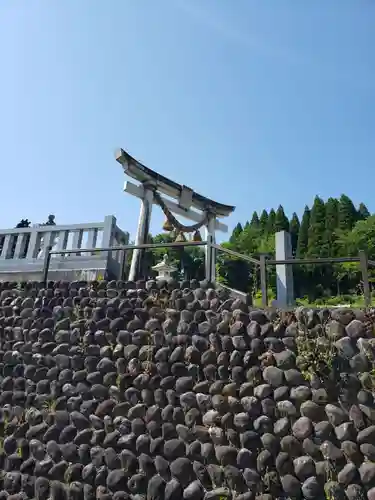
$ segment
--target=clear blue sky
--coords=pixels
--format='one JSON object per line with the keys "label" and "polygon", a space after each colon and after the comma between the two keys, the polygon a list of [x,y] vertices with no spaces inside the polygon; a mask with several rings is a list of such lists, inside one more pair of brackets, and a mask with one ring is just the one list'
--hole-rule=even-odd
{"label": "clear blue sky", "polygon": [[[22,217],[41,223],[53,212],[59,224],[102,220],[106,214],[116,214],[120,227],[134,234],[137,223],[139,202],[123,192],[124,174],[114,159],[114,150],[120,146],[151,168],[221,202],[237,205],[235,213],[228,221],[231,227],[250,218],[253,211],[283,205],[288,215],[295,211],[301,215],[305,203],[311,203],[316,193],[325,198],[346,192],[356,203],[363,201],[375,212],[375,3],[371,0],[266,0],[0,0],[0,170],[0,228],[13,227]],[[159,209],[154,210],[152,232],[159,232],[163,218]]]}

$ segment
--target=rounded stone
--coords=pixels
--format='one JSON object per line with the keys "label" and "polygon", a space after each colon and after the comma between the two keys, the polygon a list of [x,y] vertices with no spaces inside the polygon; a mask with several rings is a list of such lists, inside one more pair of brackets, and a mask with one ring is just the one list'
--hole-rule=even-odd
{"label": "rounded stone", "polygon": [[301,417],[293,424],[292,429],[293,434],[297,439],[302,440],[312,435],[313,430],[313,426],[311,421],[310,418],[306,417]]}

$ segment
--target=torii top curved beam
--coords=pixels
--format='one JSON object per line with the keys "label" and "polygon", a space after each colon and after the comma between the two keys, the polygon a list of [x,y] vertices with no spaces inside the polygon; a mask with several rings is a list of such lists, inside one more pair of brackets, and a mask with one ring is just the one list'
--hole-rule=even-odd
{"label": "torii top curved beam", "polygon": [[142,164],[121,148],[115,154],[116,159],[122,166],[126,174],[139,182],[144,183],[148,182],[154,185],[161,192],[176,199],[182,199],[184,192],[190,192],[190,206],[202,211],[204,211],[208,208],[214,212],[217,217],[227,217],[235,210],[235,206],[222,204],[207,198],[195,192],[194,190],[169,179]]}

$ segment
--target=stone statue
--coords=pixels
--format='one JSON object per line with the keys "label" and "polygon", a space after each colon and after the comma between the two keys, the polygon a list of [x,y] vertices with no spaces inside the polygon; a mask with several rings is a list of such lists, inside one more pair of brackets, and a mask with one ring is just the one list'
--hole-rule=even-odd
{"label": "stone statue", "polygon": [[16,228],[29,228],[31,223],[28,219],[21,219],[21,220],[16,226]]}
{"label": "stone statue", "polygon": [[[39,225],[42,226],[54,226],[56,225],[55,220],[55,215],[51,214],[50,214],[46,223],[42,224]],[[44,257],[44,237],[42,237],[40,243],[40,248],[38,253],[37,258],[41,258]],[[52,247],[56,246],[57,240],[57,235],[53,238]]]}
{"label": "stone statue", "polygon": [[43,225],[56,225],[55,220],[55,215],[51,214],[49,214],[47,222]]}

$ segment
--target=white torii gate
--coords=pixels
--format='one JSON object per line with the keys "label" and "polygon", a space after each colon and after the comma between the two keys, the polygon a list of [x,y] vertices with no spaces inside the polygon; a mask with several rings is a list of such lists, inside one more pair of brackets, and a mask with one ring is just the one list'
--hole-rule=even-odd
{"label": "white torii gate", "polygon": [[[187,186],[181,185],[163,176],[143,165],[122,149],[115,153],[115,158],[123,167],[125,174],[139,182],[138,185],[128,181],[125,182],[124,191],[141,199],[141,205],[135,245],[146,243],[149,230],[153,204],[158,204],[166,212],[172,213],[194,222],[194,226],[204,225],[206,230],[205,239],[215,243],[215,231],[228,232],[228,227],[217,219],[220,217],[227,217],[234,211],[235,207],[218,203],[199,194]],[[210,279],[215,279],[215,254],[210,248],[206,246],[205,253],[206,276]],[[140,264],[142,250],[133,250],[132,258],[129,276],[129,280],[135,280]],[[162,194],[171,197],[173,201],[163,197]]]}

